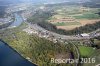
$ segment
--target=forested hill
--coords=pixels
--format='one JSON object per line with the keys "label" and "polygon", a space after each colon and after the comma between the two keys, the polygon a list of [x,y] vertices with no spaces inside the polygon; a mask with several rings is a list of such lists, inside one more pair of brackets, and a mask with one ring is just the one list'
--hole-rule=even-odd
{"label": "forested hill", "polygon": [[83,4],[83,6],[88,7],[96,8],[100,8],[100,0],[92,0],[89,2],[87,2]]}
{"label": "forested hill", "polygon": [[100,0],[91,0],[91,2],[98,3],[100,3]]}
{"label": "forested hill", "polygon": [[5,11],[6,6],[0,6],[0,18],[4,17]]}

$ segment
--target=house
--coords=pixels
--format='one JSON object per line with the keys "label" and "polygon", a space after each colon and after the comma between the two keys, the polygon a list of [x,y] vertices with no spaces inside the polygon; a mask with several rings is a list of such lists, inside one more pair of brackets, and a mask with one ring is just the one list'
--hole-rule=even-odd
{"label": "house", "polygon": [[80,37],[89,37],[90,35],[86,33],[84,33],[80,35],[82,36]]}

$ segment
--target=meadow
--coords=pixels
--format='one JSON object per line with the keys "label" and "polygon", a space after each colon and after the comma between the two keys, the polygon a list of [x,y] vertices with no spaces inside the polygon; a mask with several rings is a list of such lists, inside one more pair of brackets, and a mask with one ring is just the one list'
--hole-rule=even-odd
{"label": "meadow", "polygon": [[[100,21],[100,15],[98,14],[100,10],[100,8],[91,8],[80,6],[74,5],[70,5],[68,6],[64,6],[62,7],[61,5],[61,9],[59,5],[59,8],[57,8],[54,10],[56,14],[56,15],[53,16],[48,19],[49,20],[51,20],[51,23],[55,25],[59,28],[67,30],[71,30],[77,27],[83,26],[87,24],[92,24],[98,21]],[[63,18],[70,18],[65,20],[64,19],[64,23],[62,19]]]}
{"label": "meadow", "polygon": [[96,50],[91,47],[79,46],[78,49],[79,47],[80,55],[83,57],[90,57],[95,51]]}

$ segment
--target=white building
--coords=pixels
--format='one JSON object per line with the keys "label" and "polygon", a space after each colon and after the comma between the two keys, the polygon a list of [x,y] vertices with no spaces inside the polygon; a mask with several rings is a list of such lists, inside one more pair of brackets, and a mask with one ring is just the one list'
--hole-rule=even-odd
{"label": "white building", "polygon": [[89,34],[85,33],[81,34],[82,37],[89,37]]}

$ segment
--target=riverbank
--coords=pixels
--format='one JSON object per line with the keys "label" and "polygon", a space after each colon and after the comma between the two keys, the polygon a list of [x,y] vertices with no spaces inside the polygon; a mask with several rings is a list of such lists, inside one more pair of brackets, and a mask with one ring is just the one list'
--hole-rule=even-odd
{"label": "riverbank", "polygon": [[[0,39],[0,59],[1,63],[0,61],[0,66],[37,66],[28,61],[24,58],[12,48],[9,46],[8,45],[8,44],[4,42],[4,41]],[[19,63],[19,61],[20,61],[20,62]]]}
{"label": "riverbank", "polygon": [[0,29],[6,28],[7,27],[13,23],[13,22],[14,21],[10,22],[0,25]]}
{"label": "riverbank", "polygon": [[19,14],[21,13],[14,13],[15,17],[15,21],[8,27],[15,27],[13,26],[18,27],[20,24],[21,26],[22,21],[23,23],[24,21],[21,15]]}
{"label": "riverbank", "polygon": [[13,20],[6,23],[0,26],[0,29],[8,28],[12,28],[17,27],[20,25],[21,25],[22,21],[23,23],[24,21],[22,17],[19,13],[14,13],[13,12],[14,16]]}

